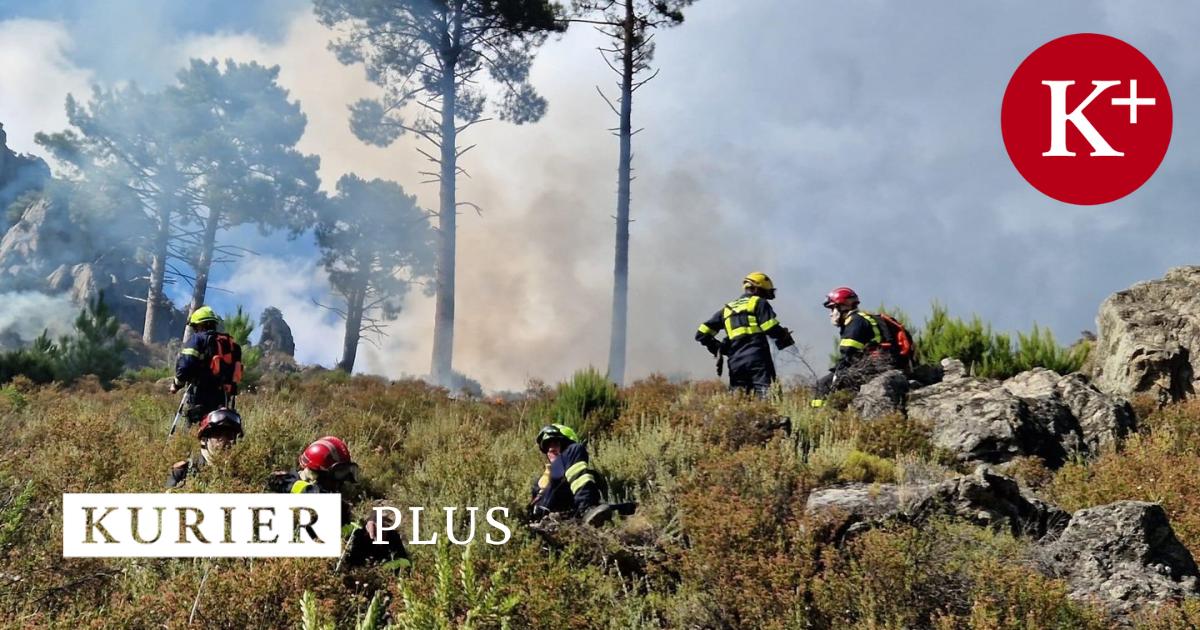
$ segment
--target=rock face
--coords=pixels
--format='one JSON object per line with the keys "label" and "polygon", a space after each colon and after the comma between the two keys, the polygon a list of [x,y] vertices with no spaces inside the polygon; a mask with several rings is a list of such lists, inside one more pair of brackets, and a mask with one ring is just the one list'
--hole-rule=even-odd
{"label": "rock face", "polygon": [[[146,270],[137,264],[129,252],[107,249],[74,223],[65,205],[43,195],[31,203],[25,210],[20,220],[0,238],[0,292],[15,291],[34,291],[52,294],[67,294],[75,304],[81,307],[103,291],[107,303],[120,322],[135,330],[142,330],[145,316],[145,303],[129,297],[144,298],[147,292]],[[186,322],[184,314],[165,304],[160,306],[159,314],[164,325],[160,327],[160,343],[176,338],[183,330]]]}
{"label": "rock face", "polygon": [[1130,613],[1147,604],[1155,604],[1200,593],[1198,586],[1199,571],[1193,557],[1175,536],[1162,506],[1132,500],[1077,511],[1062,534],[1044,549],[1043,568],[1050,576],[1065,579],[1072,590],[1071,596],[1080,599],[1098,600],[1118,615]]}
{"label": "rock face", "polygon": [[7,135],[0,123],[0,219],[10,203],[26,192],[40,189],[50,180],[51,174],[48,165],[41,159],[35,156],[16,153],[7,147]]}
{"label": "rock face", "polygon": [[1051,468],[1060,465],[1071,455],[1092,453],[1135,429],[1135,418],[1128,402],[1105,394],[1089,384],[1083,375],[1060,376],[1049,370],[1038,368],[1017,375],[1003,382],[960,376],[952,369],[947,369],[944,382],[910,392],[907,406],[909,417],[932,425],[934,444],[955,453],[961,461],[1004,462],[1021,455],[1041,456]]}
{"label": "rock face", "polygon": [[1001,382],[974,378],[961,378],[916,390],[910,394],[908,405],[909,418],[930,424],[933,430],[933,444],[954,453],[960,461],[975,461],[999,464],[1021,455],[1041,456],[1052,467],[1061,465],[1067,454],[1052,424],[1063,419],[1062,409],[1049,405],[1040,405],[1032,409],[1026,401],[1005,389]]}
{"label": "rock face", "polygon": [[1200,265],[1170,269],[1162,279],[1140,283],[1112,295],[1102,304],[1097,318],[1099,337],[1093,353],[1095,383],[1103,390],[1127,397],[1140,393],[1148,393],[1163,401],[1178,400],[1195,392],[1200,361]]}
{"label": "rock face", "polygon": [[890,370],[873,378],[860,387],[859,391],[852,403],[852,407],[862,418],[867,419],[875,418],[893,413],[903,413],[905,398],[909,390],[909,380],[901,370]]}
{"label": "rock face", "polygon": [[259,345],[265,352],[273,352],[280,353],[293,357],[295,353],[295,345],[291,329],[284,319],[280,310],[274,307],[267,307],[260,316],[261,334]]}
{"label": "rock face", "polygon": [[1021,489],[1015,480],[996,473],[985,466],[979,466],[973,474],[934,484],[899,486],[892,484],[855,484],[818,490],[811,493],[806,504],[806,514],[816,522],[832,527],[835,536],[840,537],[874,527],[890,520],[917,523],[934,516],[943,515],[1037,539],[1060,532],[1069,520],[1067,513]]}

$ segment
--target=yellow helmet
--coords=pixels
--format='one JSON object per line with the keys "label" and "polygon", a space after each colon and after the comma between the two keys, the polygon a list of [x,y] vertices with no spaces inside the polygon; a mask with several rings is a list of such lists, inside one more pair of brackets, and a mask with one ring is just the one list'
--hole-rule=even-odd
{"label": "yellow helmet", "polygon": [[202,306],[193,312],[189,318],[189,325],[197,325],[202,323],[219,321],[219,319],[213,310],[207,306]]}
{"label": "yellow helmet", "polygon": [[767,291],[774,291],[775,288],[770,278],[763,272],[756,271],[747,275],[743,281],[743,287],[748,288],[753,287]]}

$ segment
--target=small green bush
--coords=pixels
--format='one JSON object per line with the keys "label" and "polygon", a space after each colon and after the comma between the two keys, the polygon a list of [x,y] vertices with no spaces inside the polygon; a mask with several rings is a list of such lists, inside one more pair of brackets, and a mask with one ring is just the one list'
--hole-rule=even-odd
{"label": "small green bush", "polygon": [[122,377],[126,380],[133,382],[142,382],[153,383],[163,379],[170,378],[173,374],[173,370],[167,367],[152,367],[148,366],[135,370],[126,370]]}
{"label": "small green bush", "polygon": [[19,375],[23,375],[35,383],[43,384],[55,381],[70,383],[83,376],[93,375],[107,388],[124,370],[123,353],[128,345],[120,334],[120,323],[108,308],[102,293],[81,311],[74,324],[75,330],[73,335],[61,338],[57,343],[51,341],[45,331],[35,340],[30,348],[0,354],[0,384],[8,381]]}
{"label": "small green bush", "polygon": [[104,296],[101,292],[79,315],[75,321],[75,334],[60,341],[58,358],[59,372],[58,379],[69,383],[84,375],[95,375],[101,383],[107,386],[122,373],[124,366],[122,354],[128,345],[119,333],[119,322],[104,301]]}
{"label": "small green bush", "polygon": [[607,377],[593,368],[589,368],[575,373],[570,381],[559,385],[554,405],[551,410],[554,422],[563,423],[575,429],[581,438],[592,436],[609,428],[620,414],[620,403],[618,389]]}
{"label": "small green bush", "polygon": [[242,386],[247,388],[256,386],[262,376],[259,366],[262,356],[262,349],[252,345],[249,338],[255,327],[254,321],[240,304],[233,315],[226,316],[223,320],[224,329],[242,349],[243,377]]}
{"label": "small green bush", "polygon": [[1009,335],[992,331],[992,327],[977,316],[968,321],[950,316],[946,308],[935,302],[923,328],[915,335],[919,362],[926,364],[936,364],[945,358],[954,358],[962,361],[974,375],[987,378],[1005,378],[1040,366],[1062,374],[1079,371],[1087,359],[1091,345],[1083,344],[1068,348],[1059,345],[1050,330],[1034,325],[1030,333],[1018,333],[1015,346]]}

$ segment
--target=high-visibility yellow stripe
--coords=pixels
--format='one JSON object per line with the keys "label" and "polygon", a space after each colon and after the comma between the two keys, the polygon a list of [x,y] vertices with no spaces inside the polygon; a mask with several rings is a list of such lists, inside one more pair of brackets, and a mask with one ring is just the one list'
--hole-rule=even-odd
{"label": "high-visibility yellow stripe", "polygon": [[846,338],[840,341],[840,347],[848,347],[861,350],[865,348],[865,344],[862,343],[853,339]]}
{"label": "high-visibility yellow stripe", "polygon": [[[755,313],[759,299],[757,296],[744,297],[727,304],[722,313],[725,325],[726,334],[728,339],[734,339],[744,335],[762,333],[763,329],[759,324]],[[747,314],[747,326],[733,327],[732,317],[741,314]]]}
{"label": "high-visibility yellow stripe", "polygon": [[580,461],[568,468],[565,473],[566,478],[567,478],[569,482],[588,470],[588,462],[584,461]]}
{"label": "high-visibility yellow stripe", "polygon": [[200,357],[202,356],[200,352],[194,349],[188,348],[183,348],[180,353],[187,356]]}
{"label": "high-visibility yellow stripe", "polygon": [[570,484],[570,489],[573,494],[577,492],[588,483],[593,483],[595,480],[593,476],[589,473],[588,473],[581,476]]}
{"label": "high-visibility yellow stripe", "polygon": [[873,333],[873,337],[872,339],[873,343],[879,344],[883,341],[880,328],[875,318],[865,313],[858,312],[857,314],[865,320],[871,325]]}
{"label": "high-visibility yellow stripe", "polygon": [[712,335],[716,332],[705,324],[701,324],[698,329],[700,333],[707,335]]}
{"label": "high-visibility yellow stripe", "polygon": [[821,408],[825,405],[825,401],[820,399],[815,399],[810,402],[810,407],[815,408]]}
{"label": "high-visibility yellow stripe", "polygon": [[760,325],[761,331],[765,332],[773,328],[780,323],[774,317],[766,322]]}
{"label": "high-visibility yellow stripe", "polygon": [[290,493],[296,494],[304,493],[307,488],[312,485],[311,483],[303,480],[298,480],[291,486]]}

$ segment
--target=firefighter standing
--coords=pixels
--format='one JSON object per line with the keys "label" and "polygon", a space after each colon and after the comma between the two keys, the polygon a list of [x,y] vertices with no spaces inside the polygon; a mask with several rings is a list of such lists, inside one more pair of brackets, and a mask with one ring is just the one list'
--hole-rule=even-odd
{"label": "firefighter standing", "polygon": [[[777,349],[782,350],[795,344],[790,332],[779,323],[769,301],[775,297],[775,288],[770,278],[762,272],[752,272],[743,279],[744,294],[726,305],[700,326],[694,338],[720,360],[721,356],[727,357],[731,389],[740,389],[764,397],[777,377],[767,337],[774,339]],[[725,333],[725,340],[718,340],[716,336],[723,329]]]}
{"label": "firefighter standing", "polygon": [[209,306],[202,306],[192,313],[188,321],[193,333],[184,344],[177,361],[174,380],[169,391],[174,393],[186,386],[190,386],[185,405],[185,413],[189,425],[198,422],[211,412],[222,407],[232,409],[242,375],[241,348],[229,335],[216,331],[220,320]]}

